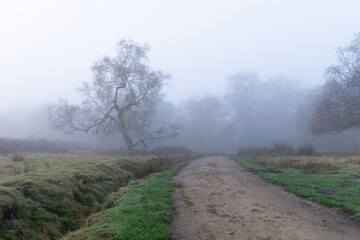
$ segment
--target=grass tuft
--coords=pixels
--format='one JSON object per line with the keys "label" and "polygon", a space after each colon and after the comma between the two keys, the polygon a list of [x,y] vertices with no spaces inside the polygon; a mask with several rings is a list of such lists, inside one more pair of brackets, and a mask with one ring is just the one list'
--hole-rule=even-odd
{"label": "grass tuft", "polygon": [[191,199],[187,196],[184,197],[184,203],[185,201],[186,205],[191,207],[192,205],[193,207],[193,202],[189,200]]}

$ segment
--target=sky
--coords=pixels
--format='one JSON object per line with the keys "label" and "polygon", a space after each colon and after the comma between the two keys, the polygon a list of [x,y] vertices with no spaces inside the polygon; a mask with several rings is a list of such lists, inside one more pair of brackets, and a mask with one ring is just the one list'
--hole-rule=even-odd
{"label": "sky", "polygon": [[306,86],[315,86],[324,83],[324,70],[330,65],[336,63],[336,48],[350,42],[356,32],[360,31],[359,17],[360,1],[352,0],[292,0],[224,0],[220,1],[206,0],[113,0],[54,0],[10,1],[0,0],[0,112],[29,107],[55,102],[61,97],[76,102],[81,99],[75,89],[84,81],[92,81],[90,67],[96,60],[105,55],[112,55],[115,51],[115,45],[120,38],[131,38],[136,42],[149,44],[151,48],[150,56],[151,64],[155,69],[160,69],[171,74],[172,78],[165,90],[167,100],[178,103],[194,93],[208,92],[214,94],[219,94],[225,89],[227,77],[243,71],[257,72],[263,79],[279,76],[285,76],[296,80]]}

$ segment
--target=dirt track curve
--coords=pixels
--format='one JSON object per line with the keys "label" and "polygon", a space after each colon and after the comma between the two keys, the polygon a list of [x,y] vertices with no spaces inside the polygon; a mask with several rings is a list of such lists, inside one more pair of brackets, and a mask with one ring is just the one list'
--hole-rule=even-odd
{"label": "dirt track curve", "polygon": [[[233,161],[224,157],[209,157],[197,160],[184,167],[174,179],[175,182],[179,182],[183,185],[174,194],[174,208],[175,214],[171,227],[174,240],[182,239],[186,240],[197,239],[211,240],[216,239],[257,240],[311,240],[315,239],[328,240],[360,240],[360,222],[344,214],[338,208],[327,208],[295,196],[290,193],[285,192],[279,187],[266,182],[256,175],[243,168]],[[194,205],[190,207],[185,203],[186,198]]]}

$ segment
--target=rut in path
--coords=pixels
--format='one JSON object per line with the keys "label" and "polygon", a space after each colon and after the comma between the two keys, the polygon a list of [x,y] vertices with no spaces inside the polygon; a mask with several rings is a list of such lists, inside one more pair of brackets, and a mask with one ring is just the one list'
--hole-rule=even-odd
{"label": "rut in path", "polygon": [[208,240],[215,239],[258,240],[311,240],[315,239],[328,240],[360,240],[360,226],[359,221],[344,214],[338,209],[321,206],[283,191],[280,187],[268,183],[240,166],[236,162],[224,157],[210,157],[197,160],[184,167],[174,179],[175,182],[179,182],[183,185],[174,194],[174,205],[175,215],[171,224],[172,233],[175,240],[179,239],[183,240],[200,239]]}

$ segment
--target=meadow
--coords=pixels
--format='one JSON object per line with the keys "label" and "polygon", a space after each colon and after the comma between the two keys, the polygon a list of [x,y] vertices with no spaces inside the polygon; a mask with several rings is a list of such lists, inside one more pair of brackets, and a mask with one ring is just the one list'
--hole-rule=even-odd
{"label": "meadow", "polygon": [[85,152],[63,154],[41,153],[13,154],[0,157],[0,239],[57,239],[85,225],[85,221],[89,216],[106,208],[109,195],[128,185],[130,181],[142,178],[152,173],[166,170],[177,164],[189,160],[189,155],[127,156],[96,154]]}
{"label": "meadow", "polygon": [[244,154],[231,157],[241,165],[249,169],[262,177],[266,180],[282,187],[286,190],[300,196],[327,206],[337,206],[350,215],[360,216],[360,155],[356,154],[342,153],[318,153],[311,156],[301,156],[294,154],[290,155],[282,154],[274,154],[268,153],[256,154]]}

